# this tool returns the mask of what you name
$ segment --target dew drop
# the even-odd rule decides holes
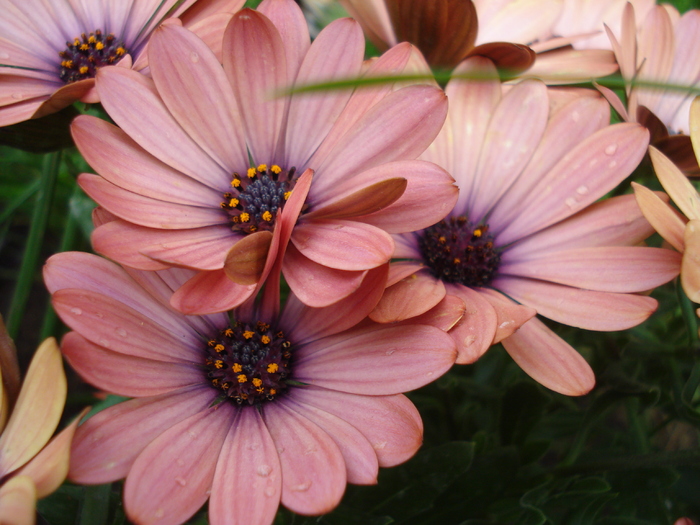
[[[258,444],[256,443],[249,443],[246,448],[249,450],[253,451],[257,449],[258,448]]]
[[[580,113],[577,111],[573,112],[572,111],[571,117],[574,122],[578,122],[580,119]]]
[[[20,100],[20,99],[24,98],[24,95],[21,93],[13,93],[11,96],[12,98],[16,100]]]
[[[177,484],[183,487],[184,487],[187,485],[187,481],[183,478],[179,477],[176,477],[175,480]]]
[[[127,333],[125,329],[121,328],[117,328],[115,331],[117,335],[118,335],[121,337],[126,337],[127,335]]]
[[[392,350],[388,350],[386,351],[386,355],[389,356],[396,352],[395,351],[393,348]]]
[[[263,477],[267,477],[270,473],[272,469],[269,465],[261,465],[259,466],[258,466],[256,471],[259,476]]]
[[[101,313],[97,313],[95,314],[97,318],[101,319],[105,316]]]
[[[617,165],[618,164],[617,161],[612,160],[609,164],[608,163],[609,168],[615,168]]]
[[[581,195],[585,195],[589,192],[589,188],[585,185],[581,185],[583,186],[578,187],[576,191],[577,193]]]
[[[106,348],[110,348],[110,344],[109,340],[105,339],[100,339],[99,341],[99,345],[102,346]]]
[[[275,489],[271,486],[269,486],[265,489],[264,493],[267,497],[271,497],[275,495]]]
[[[388,443],[387,441],[382,441],[384,442],[379,442],[374,444],[373,447],[376,450],[381,450],[385,449]]]
[[[515,322],[511,320],[509,321],[505,321],[498,326],[500,327],[498,328],[503,329],[510,325],[514,323]]]
[[[608,146],[607,146],[604,151],[606,155],[611,155],[615,154],[618,148],[618,145],[616,144],[612,144]]]
[[[10,55],[8,53],[4,52],[0,53],[0,59],[5,60],[10,58]]]
[[[432,377],[434,374],[434,372],[430,371],[432,372],[427,372],[426,375],[428,377]]]
[[[576,206],[577,202],[575,198],[570,197],[565,200],[565,203],[568,207],[573,209]]]
[[[71,308],[71,313],[73,313],[75,315],[82,315],[82,311],[80,308],[74,307],[76,308]]]
[[[463,341],[463,345],[466,347],[471,346],[476,340],[476,336],[472,335],[468,335],[470,336],[465,337]]]
[[[190,59],[193,63],[197,63],[199,61],[199,57],[198,53],[194,52],[193,51],[190,55]]]
[[[311,481],[306,481],[306,482],[290,487],[290,490],[294,492],[304,492],[308,491],[311,485]]]

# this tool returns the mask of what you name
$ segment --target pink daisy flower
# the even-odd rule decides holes
[[[117,64],[121,67],[143,70],[147,65],[145,50],[152,31],[165,19],[179,17],[181,22],[207,39],[212,46],[220,48],[222,39],[215,34],[221,32],[233,13],[242,7],[244,0],[145,0],[91,0],[87,2],[76,2],[69,0],[7,0],[0,11],[0,120],[0,127],[53,113],[79,100],[89,103],[100,101],[94,89],[94,77],[97,70],[104,66]]]
[[[100,389],[136,398],[102,411],[78,427],[71,454],[70,480],[95,485],[126,477],[124,499],[127,516],[136,523],[176,524],[184,522],[209,499],[209,519],[213,525],[225,523],[271,524],[279,503],[298,513],[312,515],[328,512],[338,504],[347,483],[376,484],[378,467],[397,465],[413,455],[422,441],[422,423],[416,409],[401,392],[420,387],[447,372],[455,358],[454,341],[441,329],[430,325],[384,326],[362,320],[378,301],[386,281],[388,265],[369,271],[355,294],[327,308],[308,308],[291,294],[281,315],[276,297],[264,297],[260,307],[245,306],[226,314],[187,317],[169,307],[170,294],[193,272],[181,269],[147,272],[125,269],[97,256],[78,252],[57,254],[48,260],[44,274],[57,313],[73,330],[62,341],[62,353],[81,376]]]
[[[298,6],[290,0],[265,0],[257,11],[245,10],[234,16],[224,35],[223,67],[201,39],[183,28],[168,24],[156,31],[150,43],[150,64],[153,80],[123,68],[105,68],[98,74],[97,85],[103,105],[121,129],[88,115],[77,118],[72,131],[79,150],[99,175],[82,174],[78,183],[98,203],[119,218],[94,230],[94,249],[122,264],[149,271],[175,266],[200,270],[173,295],[173,306],[186,313],[207,313],[231,309],[249,298],[275,265],[280,266],[293,292],[307,305],[321,307],[346,297],[360,285],[367,271],[389,261],[394,248],[390,233],[413,231],[441,220],[456,200],[457,191],[449,174],[432,163],[416,159],[438,134],[447,112],[447,100],[441,89],[430,86],[410,86],[395,90],[390,84],[363,90],[304,94],[273,98],[281,90],[326,79],[359,75],[363,64],[364,38],[358,25],[348,18],[332,22],[310,46],[307,25]],[[411,59],[412,47],[404,43],[370,65],[367,74],[400,72]]]
[[[459,299],[466,304],[466,315],[451,331],[459,349],[458,363],[474,362],[494,343],[501,342],[513,359],[532,377],[552,390],[571,395],[585,394],[594,386],[594,376],[584,358],[535,317],[536,313],[560,323],[591,330],[622,330],[641,323],[656,309],[656,300],[640,294],[677,276],[681,258],[671,250],[636,246],[653,232],[630,194],[596,202],[629,175],[644,155],[649,134],[642,126],[627,123],[609,126],[609,107],[602,98],[579,97],[551,114],[547,86],[534,80],[520,82],[503,94],[494,66],[478,56],[463,62],[457,72],[478,72],[493,79],[483,82],[452,80],[446,87],[451,106],[445,127],[431,148],[423,156],[452,171],[461,190],[457,204],[445,220],[419,232],[396,236],[396,258],[406,259],[393,265],[388,289],[371,318],[386,323],[420,315],[444,301]]]

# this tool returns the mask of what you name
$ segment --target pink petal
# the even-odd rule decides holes
[[[512,261],[505,251],[498,274],[533,278],[586,289],[607,292],[633,293],[649,290],[673,279],[679,273],[680,257],[676,252],[659,248],[639,247],[595,247],[564,250],[547,254],[542,257],[519,258]]]
[[[278,507],[282,490],[282,472],[277,450],[268,430],[258,410],[248,407],[237,411],[237,418],[226,437],[216,466],[209,505],[209,517],[212,523],[240,523],[263,524],[272,523]]]
[[[91,342],[117,353],[159,361],[169,362],[190,363],[198,360],[199,356],[196,347],[192,347],[191,342],[184,342],[149,317],[138,312],[107,295],[86,290],[64,289],[53,293],[52,304],[56,312],[69,327]]]
[[[595,379],[592,369],[580,354],[537,319],[533,319],[525,323],[516,333],[501,342],[515,362],[529,375],[544,386],[561,394],[573,396],[583,395],[589,392],[595,385]]]
[[[218,457],[233,418],[234,409],[229,403],[222,403],[212,408],[204,410],[176,424],[154,439],[136,459],[127,477],[124,487],[124,504],[128,518],[137,523],[179,524],[195,513],[208,498]]]
[[[210,206],[222,200],[222,194],[168,166],[145,151],[120,129],[104,120],[87,115],[81,115],[74,120],[71,125],[72,136],[81,153],[90,166],[109,182],[126,190],[159,200],[198,206]]]
[[[376,305],[383,293],[387,277],[388,265],[385,265],[367,272],[359,288],[351,295],[325,308],[312,308],[305,305],[294,294],[289,296],[283,313],[280,319],[280,324],[284,329],[290,339],[299,344],[303,344],[309,341],[335,334],[353,327],[363,320]]]
[[[404,324],[417,324],[434,326],[446,332],[450,331],[466,313],[466,306],[463,300],[453,295],[446,295],[440,303],[425,313],[409,320],[404,321]]]
[[[243,124],[233,91],[219,62],[205,43],[189,31],[181,27],[163,24],[159,30],[155,31],[149,43],[149,62],[153,79],[160,95],[171,114],[190,137],[213,159],[230,172],[247,169],[249,163],[243,133]]]
[[[684,215],[690,219],[700,219],[700,196],[695,188],[688,179],[678,168],[673,162],[655,148],[650,145],[649,152],[656,174],[665,190]]]
[[[294,512],[307,515],[316,515],[328,512],[338,504],[344,492],[346,483],[345,464],[340,450],[327,433],[310,421],[289,408],[281,397],[279,402],[267,404],[264,409],[263,416],[278,451],[282,470],[282,489],[281,502],[288,508]]]
[[[215,397],[215,391],[207,385],[199,387],[189,388],[152,397],[132,399],[110,407],[92,416],[78,428],[72,445],[69,477],[72,481],[82,484],[103,484],[126,477],[134,461],[147,445],[162,433],[186,418],[205,410]]]
[[[478,291],[491,305],[495,310],[497,318],[497,329],[492,344],[498,343],[511,335],[517,330],[526,322],[533,318],[537,313],[535,309],[529,306],[515,303],[515,302],[496,290],[488,288],[479,288]]]
[[[288,85],[287,68],[283,42],[277,29],[265,16],[255,11],[246,9],[234,15],[224,34],[224,69],[232,86],[241,111],[245,128],[248,133],[246,140],[255,164],[271,164],[277,161],[274,156],[277,146],[286,100],[276,95]]]
[[[624,330],[637,325],[646,320],[656,309],[658,304],[656,300],[646,296],[630,294],[621,294],[584,290],[542,281],[507,277],[503,277],[495,280],[494,285],[516,300],[535,308],[540,315],[564,324],[589,330],[608,331]]]
[[[169,230],[195,228],[228,223],[227,216],[217,207],[212,206],[207,208],[180,204],[158,200],[125,190],[107,181],[101,177],[84,173],[79,176],[78,181],[84,191],[107,210],[125,220],[142,226]]]
[[[683,289],[692,302],[700,302],[700,221],[695,219],[688,222],[686,226],[684,235],[685,251],[683,254],[681,270],[681,281]]]
[[[678,251],[684,252],[684,239],[683,234],[686,224],[686,220],[673,208],[656,193],[643,186],[636,183],[632,182],[635,198],[645,218],[656,231]]]
[[[171,298],[171,306],[179,311],[188,315],[199,315],[227,311],[239,306],[255,292],[257,285],[240,285],[230,280],[223,270],[199,272],[178,289]]]
[[[443,300],[445,296],[445,287],[442,281],[433,277],[427,272],[416,272],[387,288],[377,306],[369,315],[372,320],[379,323],[390,323],[412,318],[425,313]]]
[[[295,83],[298,86],[356,77],[360,73],[364,52],[364,39],[360,26],[355,21],[346,18],[334,21],[318,35],[305,56]],[[289,112],[285,151],[287,165],[306,165],[308,160],[328,133],[352,94],[351,90],[337,90],[323,93],[301,93],[292,95]]]
[[[139,145],[161,161],[179,171],[214,188],[226,188],[230,181],[230,172],[220,166],[212,159],[191,139],[170,114],[157,93],[152,80],[139,73],[120,67],[101,68],[96,77],[96,84],[102,102],[109,114],[122,129]],[[125,97],[123,93],[130,93],[130,97]]]
[[[300,253],[292,243],[287,248],[282,267],[286,281],[293,293],[302,303],[316,308],[329,306],[346,297],[357,290],[368,271],[349,271],[333,269],[314,262]]]
[[[186,24],[185,27],[196,35],[211,49],[219,63],[223,63],[223,37],[226,27],[230,21],[233,12],[238,10],[237,8],[229,13],[221,13],[215,14],[191,24]],[[238,0],[238,3],[244,3]]]
[[[260,3],[256,10],[264,15],[272,22],[279,32],[284,45],[287,67],[287,85],[292,85],[302,62],[309,50],[310,38],[307,22],[300,8],[294,2],[274,0],[268,0]]]
[[[499,234],[497,240],[498,244],[507,244],[521,237],[555,223],[581,210],[615,187],[636,168],[644,154],[649,136],[648,131],[637,124],[629,123],[622,123],[606,127],[589,137],[579,144],[556,164],[530,193],[532,197],[520,204],[519,220],[509,224]]]
[[[291,239],[296,248],[305,256],[317,263],[332,268],[349,271],[361,271],[374,268],[389,261],[394,250],[394,244],[391,236],[382,230],[373,226],[353,221],[337,219],[335,220],[316,220],[301,222],[295,226]]]
[[[389,395],[418,388],[436,379],[450,368],[456,357],[454,340],[444,332],[431,326],[393,326],[379,329],[360,329],[331,336],[308,343],[298,349],[294,372],[295,380],[346,392],[368,395]],[[387,380],[387,372],[391,370],[391,381]]]
[[[615,73],[618,69],[613,53],[607,50],[595,49],[578,50],[570,49],[562,49],[536,55],[536,62],[527,72],[527,76],[541,79],[551,85],[566,84],[589,81]]]
[[[458,354],[455,363],[462,364],[473,363],[481,357],[491,345],[496,331],[498,318],[492,305],[478,292],[460,284],[452,284],[447,286],[447,293],[460,299],[464,302],[466,308],[464,314],[460,320],[449,332],[456,344]]]
[[[111,393],[133,397],[140,397],[156,395],[188,386],[202,383],[205,379],[202,371],[192,366],[140,358],[117,353],[91,343],[75,332],[69,332],[62,340],[61,348],[64,355],[74,369],[88,382]]]
[[[350,483],[367,485],[377,483],[378,467],[377,456],[372,446],[364,435],[357,429],[339,417],[305,403],[294,402],[293,390],[285,401],[285,405],[317,425],[332,438],[342,454],[346,468],[347,481]]]
[[[361,396],[309,386],[293,390],[294,401],[317,407],[346,421],[362,432],[372,445],[377,455],[380,467],[388,467],[398,465],[414,455],[422,443],[423,425],[419,414],[414,405],[404,395],[382,396]]]
[[[256,285],[261,280],[267,262],[270,258],[270,250],[273,240],[273,232],[262,230],[243,236],[229,249],[224,262],[224,271],[228,278],[240,285]]]

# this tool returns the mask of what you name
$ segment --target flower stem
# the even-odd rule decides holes
[[[61,160],[61,151],[47,154],[44,161],[40,185],[34,210],[21,267],[14,292],[7,320],[7,329],[11,338],[16,339],[23,318],[32,284],[34,279],[46,228]]]

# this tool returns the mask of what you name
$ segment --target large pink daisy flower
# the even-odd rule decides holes
[[[94,249],[122,264],[149,271],[178,265],[200,271],[173,296],[173,306],[188,314],[228,310],[246,300],[277,263],[296,296],[311,307],[329,305],[356,290],[368,270],[389,261],[394,246],[389,233],[412,231],[441,220],[457,199],[453,179],[440,167],[417,158],[438,134],[447,112],[447,99],[438,87],[410,86],[395,90],[389,85],[368,89],[274,97],[290,86],[359,75],[363,63],[364,41],[359,25],[347,18],[332,22],[310,46],[307,26],[299,7],[290,0],[265,0],[257,11],[243,10],[234,16],[224,35],[223,67],[201,39],[185,29],[168,23],[155,32],[150,44],[150,66],[153,80],[123,68],[104,68],[97,76],[97,85],[103,105],[121,129],[89,116],[79,117],[73,124],[74,139],[84,157],[101,176],[82,174],[78,183],[98,203],[119,218],[94,230]],[[400,72],[412,55],[411,45],[396,47],[371,65],[367,74]]]
[[[127,68],[143,69],[147,64],[144,51],[151,33],[164,19],[176,17],[203,36],[214,46],[220,47],[220,37],[216,38],[216,31],[221,32],[233,13],[242,7],[244,0],[117,0],[92,0],[85,2],[66,0],[7,0],[0,11],[0,127],[33,118],[37,118],[59,110],[78,100],[91,103],[99,101],[93,85],[95,73],[101,67],[114,64]]]
[[[149,272],[125,269],[97,256],[78,252],[57,254],[48,260],[44,274],[57,314],[74,330],[61,341],[63,354],[83,378],[105,391],[136,398],[100,412],[78,428],[73,446],[69,477],[78,483],[99,484],[126,477],[123,496],[128,517],[138,524],[172,524],[184,522],[209,499],[210,523],[271,524],[279,503],[300,514],[320,514],[330,511],[341,499],[346,483],[376,484],[378,467],[395,465],[411,457],[421,444],[422,424],[414,406],[400,392],[420,387],[447,371],[455,359],[455,343],[442,329],[430,325],[384,326],[361,321],[376,304],[384,288],[388,264],[368,272],[356,293],[328,308],[308,308],[291,295],[280,316],[278,299],[265,297],[260,308],[243,307],[228,314],[186,317],[169,307],[170,294],[192,271],[177,269]]]
[[[500,341],[518,364],[533,378],[555,391],[572,395],[587,393],[594,385],[594,375],[582,356],[533,316],[538,313],[557,322],[592,330],[620,330],[639,324],[655,310],[656,300],[639,294],[677,276],[681,258],[670,250],[636,246],[653,231],[638,209],[632,194],[596,202],[632,172],[645,153],[649,134],[641,125],[628,123],[609,126],[609,107],[602,98],[579,97],[551,114],[547,86],[535,80],[519,82],[504,95],[491,62],[477,57],[464,62],[457,72],[484,74],[494,80],[481,82],[452,80],[446,88],[451,107],[444,130],[424,156],[452,172],[461,190],[457,204],[445,220],[420,232],[396,236],[396,257],[407,259],[394,265],[387,292],[371,317],[384,323],[419,315],[448,298],[460,298],[467,306],[467,314],[451,331],[458,345],[460,364],[474,361],[492,344]]]

